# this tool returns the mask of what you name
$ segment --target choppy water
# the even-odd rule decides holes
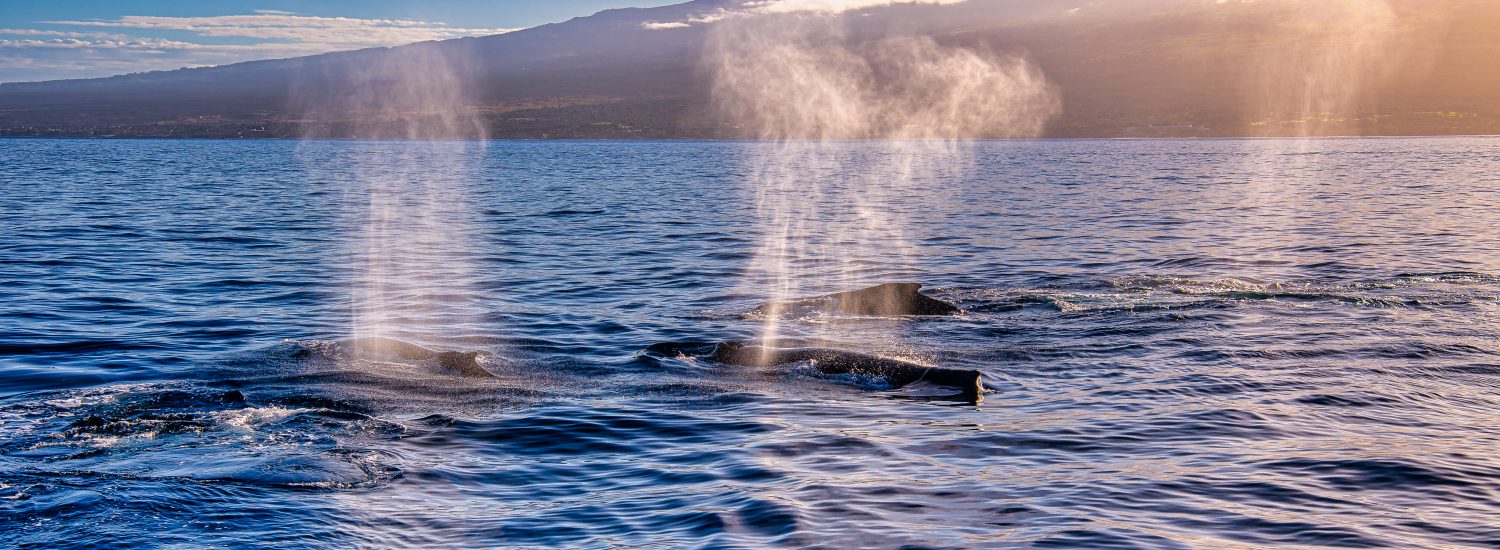
[[[916,171],[912,191],[880,197],[904,217],[908,254],[853,258],[868,283],[914,279],[965,311],[952,319],[789,319],[782,336],[984,372],[989,392],[977,407],[800,369],[753,369],[640,354],[653,343],[755,338],[761,322],[739,316],[759,301],[744,275],[760,245],[752,167],[777,153],[770,146],[740,143],[367,143],[347,142],[0,140],[0,545],[658,546],[995,547],[1500,547],[1500,139],[1453,138],[1291,141],[1051,141],[972,144],[973,171]],[[412,343],[494,352],[493,379],[456,377],[415,361],[333,359],[314,352],[351,333],[353,291],[373,268],[358,258],[368,228],[369,186],[394,180],[432,183],[426,198],[380,205],[456,235],[400,242],[385,322]],[[829,149],[847,169],[878,165],[891,144],[839,144]]]

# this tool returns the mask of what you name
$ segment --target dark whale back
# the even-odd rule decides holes
[[[489,354],[482,351],[446,351],[436,350],[412,343],[385,337],[361,337],[340,342],[335,346],[336,353],[348,356],[379,360],[416,361],[431,361],[444,371],[468,377],[493,377],[493,374],[481,366],[481,358]],[[303,348],[298,355],[307,355],[313,353],[311,349]]]
[[[348,340],[341,345],[358,356],[377,357],[388,357],[400,359],[417,361],[430,359],[437,355],[438,351],[416,344],[390,338],[380,337],[362,337]]]
[[[942,386],[958,388],[965,401],[977,403],[982,399],[982,374],[976,370],[935,367],[854,352],[819,348],[775,348],[745,345],[737,342],[725,342],[715,346],[709,359],[721,363],[755,367],[763,367],[807,361],[824,374],[861,374],[882,377],[895,388],[922,381]]]
[[[825,297],[833,302],[837,310],[846,314],[880,316],[918,315],[947,315],[959,312],[957,307],[920,293],[921,283],[888,283],[861,290],[832,294]]]
[[[811,309],[829,313],[869,316],[924,316],[951,315],[960,311],[957,307],[920,293],[921,283],[889,283],[863,289],[783,302],[773,302],[761,305],[750,313],[759,315],[770,314],[773,310],[788,311],[803,309]]]
[[[460,375],[468,377],[493,377],[494,375],[480,365],[480,358],[486,356],[485,352],[477,351],[443,351],[438,353],[433,357],[442,369],[454,372]]]

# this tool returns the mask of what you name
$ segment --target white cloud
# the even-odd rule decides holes
[[[128,40],[133,38],[127,35],[113,33],[95,32],[80,32],[49,30],[27,29],[16,29],[0,28],[0,36],[46,36],[80,38],[88,38],[114,40]]]
[[[111,20],[49,21],[43,24],[59,27],[98,28],[102,31],[39,29],[0,29],[0,81],[106,76],[112,74],[225,64],[252,60],[317,54],[333,51],[397,45],[416,42],[506,33],[519,29],[451,27],[443,23],[418,20],[304,16],[276,10],[257,10],[254,14],[201,17],[125,16]],[[171,40],[148,35],[161,32],[186,33],[211,40]],[[227,39],[242,42],[233,44],[216,43]]]
[[[643,22],[642,27],[649,30],[660,30],[686,28],[695,25],[714,23],[728,18],[745,16],[807,12],[826,14],[836,14],[851,11],[905,4],[948,5],[962,3],[968,0],[747,0],[737,8],[720,8],[679,21],[665,22]]]
[[[900,4],[920,4],[947,5],[961,3],[966,0],[762,0],[755,3],[752,9],[761,13],[787,13],[811,11],[825,13],[839,13],[876,7],[882,7]]]
[[[46,40],[30,39],[0,39],[0,48],[37,48],[60,49],[95,48],[106,49],[142,49],[146,50],[194,48],[200,45],[185,42],[157,39],[107,40],[83,40],[75,38],[59,38]]]
[[[448,27],[445,23],[399,19],[369,19],[309,16],[265,11],[252,15],[193,17],[127,16],[112,20],[90,21],[48,21],[52,25],[119,28],[191,32],[200,36],[221,38],[234,37],[328,45],[328,50],[378,46],[387,46],[421,41],[496,34],[518,30],[514,29]]]
[[[47,24],[85,26],[177,29],[188,30],[217,27],[369,27],[392,26],[422,27],[443,26],[443,23],[396,19],[370,19],[310,16],[280,13],[259,13],[261,14],[194,17],[150,16],[124,16],[114,20],[46,21]]]
[[[675,22],[667,22],[663,23],[653,22],[647,22],[642,24],[642,27],[648,30],[659,30],[685,28],[692,27],[691,23],[684,21],[677,21]]]

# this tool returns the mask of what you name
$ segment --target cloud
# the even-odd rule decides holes
[[[752,2],[754,11],[761,13],[786,13],[810,11],[824,13],[839,13],[876,7],[882,7],[900,4],[919,4],[946,5],[962,3],[966,0],[763,0],[756,2]]]
[[[441,22],[404,19],[371,19],[309,16],[274,10],[256,10],[254,14],[199,17],[133,16],[104,20],[46,21],[44,25],[75,29],[0,29],[0,81],[107,76],[113,74],[225,64],[251,60],[309,55],[334,51],[397,45],[424,41],[499,34],[519,29],[451,27]],[[204,38],[167,39],[152,35],[171,32]]]
[[[962,3],[967,0],[746,0],[737,8],[719,8],[678,21],[664,22],[643,22],[642,27],[649,30],[661,30],[687,28],[696,25],[709,24],[735,17],[806,12],[825,14],[835,14],[872,8],[905,4],[948,5]]]
[[[83,40],[75,38],[60,38],[47,40],[29,39],[0,39],[0,48],[29,48],[62,49],[96,48],[107,49],[144,49],[149,50],[194,48],[203,46],[186,42],[158,39],[104,40]]]
[[[713,23],[731,17],[750,15],[748,11],[733,11],[719,8],[711,12],[690,17],[684,20],[668,22],[646,22],[641,25],[648,30],[660,30],[686,28],[696,25]]]
[[[661,30],[668,29],[687,28],[692,26],[691,23],[684,21],[679,21],[675,22],[667,22],[663,23],[653,22],[647,22],[642,24],[643,28],[650,30]]]
[[[44,22],[51,25],[85,27],[103,27],[165,31],[185,31],[205,37],[225,38],[234,37],[328,45],[330,49],[395,45],[413,42],[505,33],[518,29],[449,27],[445,23],[402,19],[371,19],[307,16],[269,10],[263,10],[255,14],[199,17],[127,16],[112,20],[58,21]]]
[[[47,36],[77,38],[88,38],[112,40],[128,40],[133,38],[127,35],[113,33],[95,32],[80,32],[49,30],[27,29],[16,29],[0,28],[0,36],[8,35],[11,36]]]

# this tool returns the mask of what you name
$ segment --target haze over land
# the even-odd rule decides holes
[[[764,127],[746,123],[713,92],[716,79],[765,77],[782,96],[803,90],[754,56],[762,50],[738,48],[726,66],[724,24],[751,18],[781,18],[786,22],[817,21],[834,30],[809,38],[808,51],[836,50],[865,63],[853,78],[865,79],[862,89],[893,91],[914,78],[889,52],[893,40],[980,61],[1007,82],[1034,77],[1055,101],[1025,100],[1042,124],[1018,126],[1015,121],[961,128],[966,137],[1060,136],[1064,137],[1500,134],[1500,3],[1487,0],[930,0],[918,2],[791,2],[747,4],[731,0],[701,0],[659,8],[614,10],[506,34],[230,65],[95,79],[0,85],[0,133],[9,135],[236,137],[347,137],[376,118],[422,117],[421,106],[378,101],[390,83],[408,81],[392,58],[441,65],[445,83],[481,127],[450,137],[537,138],[764,138]],[[1013,95],[973,93],[985,105]],[[762,64],[770,71],[747,75],[732,70]],[[338,98],[372,95],[371,102],[343,102]],[[927,135],[921,130],[884,135]]]

